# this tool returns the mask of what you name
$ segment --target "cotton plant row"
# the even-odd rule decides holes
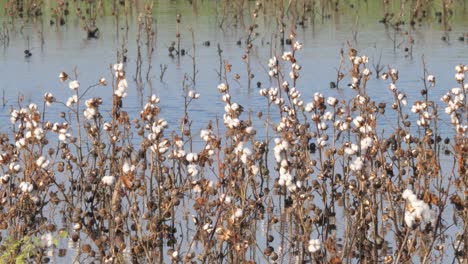
[[[468,68],[464,65],[457,65],[455,79],[460,86],[449,90],[441,99],[455,132],[452,146],[449,137],[442,142],[440,131],[439,101],[432,101],[428,95],[408,106],[407,97],[398,82],[401,73],[390,67],[380,78],[387,83],[394,101],[377,103],[366,94],[366,86],[372,75],[367,57],[350,48],[349,55],[350,88],[356,93],[348,101],[316,92],[310,100],[300,93],[300,51],[303,45],[291,36],[291,50],[269,60],[268,64],[272,87],[258,90],[267,105],[266,112],[253,117],[245,117],[244,108],[231,94],[229,80],[231,67],[225,64],[223,82],[217,87],[223,107],[223,117],[194,132],[190,115],[191,103],[203,96],[193,89],[185,89],[184,112],[179,129],[172,129],[164,118],[159,96],[151,95],[136,118],[124,110],[128,86],[125,76],[125,64],[113,65],[111,80],[102,79],[83,90],[81,82],[64,72],[59,74],[60,81],[66,82],[72,94],[62,102],[51,93],[45,93],[42,107],[32,104],[11,110],[11,134],[1,135],[0,163],[3,171],[0,179],[1,209],[0,226],[9,236],[19,239],[26,235],[38,235],[44,241],[35,258],[40,259],[56,247],[50,241],[55,233],[69,231],[69,240],[81,248],[78,260],[92,259],[104,262],[119,262],[129,258],[136,261],[163,262],[188,262],[197,259],[203,262],[303,262],[342,261],[355,258],[370,262],[412,261],[416,256],[426,263],[447,258],[450,246],[454,256],[466,256],[462,230],[467,227],[466,208],[462,201],[466,184],[468,143],[466,132],[468,117],[464,76]],[[111,90],[112,102],[97,97],[87,97],[88,91],[96,85]],[[61,121],[49,122],[48,106],[61,103],[66,110],[60,114]],[[440,158],[443,152],[456,157],[453,171],[443,171]],[[424,96],[436,87],[435,78],[424,71]],[[385,114],[395,117],[389,133],[376,124]],[[459,226],[450,228],[450,205]],[[111,103],[111,113],[103,113],[102,105]],[[264,136],[258,139],[257,128],[263,125]],[[194,137],[201,138],[201,145],[193,144]],[[60,211],[63,218],[48,217]],[[453,233],[458,235],[451,241],[448,236]],[[387,110],[386,103],[390,103],[392,112]]]
[[[369,252],[372,259],[377,262],[378,256],[377,251],[389,244],[388,231],[384,228],[379,232],[380,219],[394,223],[397,235],[394,239],[394,244],[407,238],[423,219],[428,225],[420,228],[440,228],[449,224],[436,217],[428,218],[428,215],[443,215],[447,198],[451,197],[453,203],[461,189],[441,192],[442,185],[449,189],[453,176],[444,181],[436,151],[440,151],[441,146],[434,143],[441,142],[440,135],[436,134],[438,127],[432,123],[439,121],[436,103],[427,99],[418,101],[411,107],[411,112],[418,115],[416,131],[424,131],[422,139],[415,134],[405,110],[407,102],[405,93],[397,88],[399,73],[397,69],[391,68],[380,77],[384,80],[391,80],[389,87],[396,100],[390,106],[396,113],[398,129],[389,138],[379,137],[382,133],[376,125],[379,116],[385,114],[385,104],[373,102],[366,94],[366,84],[372,74],[367,65],[369,59],[365,56],[359,57],[356,50],[349,51],[351,88],[357,92],[355,99],[340,102],[334,97],[325,98],[321,93],[315,93],[311,103],[300,101],[300,94],[295,87],[289,87],[288,81],[283,79],[278,61],[275,57],[269,60],[270,75],[279,86],[262,89],[258,92],[268,100],[268,105],[276,105],[280,114],[280,119],[271,129],[280,136],[274,140],[275,144],[273,150],[278,170],[277,184],[287,189],[295,207],[295,198],[300,187],[311,185],[321,191],[323,210],[335,210],[335,194],[339,194],[339,198],[352,194],[354,199],[350,216],[358,222],[365,220],[360,239],[367,240],[369,236],[374,237],[367,243],[375,243],[377,250]],[[462,75],[466,70],[464,65],[457,65],[455,79],[462,87],[453,88],[442,100],[446,103],[454,97],[457,103],[451,103],[452,108],[446,110],[459,137],[466,138],[464,127],[459,125],[467,120],[463,113],[450,114],[451,109],[460,107],[461,111],[465,114],[466,105],[463,99],[467,89]],[[321,184],[311,177],[305,181],[297,180],[297,172],[291,173],[291,164],[296,156],[287,153],[293,149],[305,146],[301,136],[309,136],[313,145],[312,149],[317,148],[318,155],[312,155],[310,159],[313,167],[308,169],[308,162],[301,162],[301,169],[312,172],[316,169],[318,180],[324,180],[326,184]],[[329,232],[329,224],[334,231],[337,227],[330,214],[319,210],[316,218],[318,226],[325,226],[311,231],[309,235],[317,234],[322,237],[322,241],[328,242],[325,238],[331,235],[335,240],[340,231]],[[427,239],[430,235],[414,231],[413,246],[408,251],[406,242],[391,245],[399,250],[385,257],[387,263],[393,261],[395,256],[398,260],[411,258],[411,252],[416,252],[417,239]],[[403,190],[407,193],[411,191],[408,186],[416,190],[424,196],[424,200],[415,200],[414,195],[404,195],[410,208],[400,218],[394,214],[404,211],[401,206],[394,206],[394,200],[401,201]],[[291,71],[289,75],[292,82],[297,83],[299,67],[293,52],[284,52],[282,60],[291,63]],[[367,258],[364,255],[355,256],[352,248],[343,247],[337,256]],[[435,77],[429,74],[424,81],[425,86],[431,88],[435,87]],[[358,226],[342,226],[346,237]],[[309,242],[309,249],[315,253],[316,240],[312,238]],[[444,241],[434,239],[430,247],[426,252],[433,250],[433,245]],[[430,260],[430,252],[420,257],[426,262]],[[408,236],[399,227],[405,221]],[[433,167],[424,171],[422,168],[432,162]],[[323,216],[329,219],[327,224],[323,223]],[[305,133],[301,130],[304,126],[309,128]],[[463,175],[459,175],[458,181],[463,181]],[[364,245],[354,245],[363,250]],[[396,168],[398,179],[394,179]],[[304,206],[299,199],[298,206]],[[329,259],[337,257],[330,254]],[[437,245],[436,249],[444,248]],[[305,224],[302,230],[307,230]]]

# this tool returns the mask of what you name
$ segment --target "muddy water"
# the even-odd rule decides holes
[[[195,8],[186,3],[164,2],[154,6],[156,37],[155,51],[150,59],[145,56],[147,48],[142,37],[143,73],[143,97],[153,93],[161,96],[164,116],[174,121],[181,117],[180,107],[183,102],[183,76],[193,77],[192,54],[192,39],[189,28],[193,28],[195,37],[196,79],[195,89],[201,94],[201,99],[193,104],[201,125],[221,112],[223,107],[215,88],[220,81],[218,76],[220,59],[217,49],[218,42],[222,50],[222,61],[226,60],[233,65],[233,73],[229,79],[235,95],[234,100],[244,105],[245,109],[261,110],[266,103],[257,94],[257,82],[261,82],[263,87],[271,87],[266,70],[268,58],[274,55],[280,56],[282,47],[273,44],[276,26],[273,19],[266,17],[258,19],[258,32],[251,55],[252,72],[255,76],[251,82],[251,89],[247,88],[247,69],[242,59],[245,49],[246,30],[241,24],[250,24],[247,16],[245,23],[226,22],[224,28],[218,28],[220,19],[214,11],[218,7],[213,3],[201,3]],[[339,52],[341,48],[348,49],[348,42],[363,55],[368,55],[372,63],[376,63],[381,56],[380,65],[395,67],[400,71],[400,89],[406,92],[410,100],[418,97],[422,74],[422,55],[426,61],[428,71],[436,75],[438,84],[433,93],[437,97],[456,84],[453,78],[455,64],[466,62],[467,42],[457,40],[468,27],[468,21],[459,19],[454,16],[450,32],[433,17],[414,27],[404,26],[401,32],[395,32],[393,28],[378,22],[382,15],[382,8],[360,4],[352,8],[345,6],[337,12],[327,11],[331,17],[307,22],[305,27],[298,26],[296,30],[297,39],[303,43],[303,50],[299,53],[298,62],[303,66],[297,87],[307,102],[314,92],[319,91],[326,95],[332,95],[345,98],[353,94],[347,87],[348,77],[339,84],[344,89],[330,90],[330,82],[336,80],[336,72],[339,62]],[[50,92],[63,101],[71,94],[66,84],[59,83],[58,72],[65,71],[72,75],[75,70],[82,87],[96,83],[100,77],[111,78],[109,66],[117,61],[117,51],[123,47],[128,50],[126,68],[130,86],[129,95],[124,104],[137,112],[142,102],[134,82],[137,58],[136,36],[137,28],[137,12],[143,8],[136,6],[127,19],[122,17],[117,21],[113,16],[103,16],[96,21],[101,35],[98,39],[88,39],[76,18],[70,17],[64,26],[49,25],[49,21],[45,16],[34,21],[11,20],[7,17],[2,17],[2,22],[9,30],[9,43],[4,45],[0,53],[0,71],[2,75],[0,90],[4,92],[2,116],[8,115],[10,105],[16,107],[19,95],[23,95],[26,102],[39,102],[45,92]],[[181,34],[181,47],[187,51],[187,55],[179,57],[168,57],[168,48],[175,39],[175,15],[178,11],[182,13]],[[377,101],[384,100],[390,96],[386,82],[374,80],[369,83],[368,92]],[[110,87],[94,89],[89,95],[110,96]],[[413,52],[405,52],[405,48],[412,48],[408,43],[409,36],[414,39]],[[33,55],[26,58],[23,53],[27,48]],[[161,68],[168,65],[161,82]],[[462,16],[466,10],[457,8],[457,15]],[[152,67],[146,79],[149,60]],[[235,81],[233,77],[236,72],[241,78]],[[211,46],[203,45],[208,40]],[[239,39],[243,44],[237,45]]]

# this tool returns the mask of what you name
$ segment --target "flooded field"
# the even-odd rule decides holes
[[[0,35],[0,65],[2,97],[0,143],[0,263],[306,263],[466,263],[468,259],[468,207],[466,186],[468,182],[468,114],[466,73],[468,61],[468,3],[464,1],[343,1],[281,0],[237,1],[18,1],[2,0]]]

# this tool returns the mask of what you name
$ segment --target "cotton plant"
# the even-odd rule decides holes
[[[125,77],[125,74],[124,67],[123,63],[118,63],[113,66],[113,67],[117,85],[116,89],[114,90],[114,94],[119,98],[123,98],[127,96],[127,93],[128,83]]]
[[[468,118],[467,101],[466,94],[468,90],[468,83],[465,83],[465,74],[468,70],[468,66],[461,64],[455,67],[456,72],[455,77],[460,86],[452,88],[443,96],[442,95],[441,101],[447,105],[445,108],[445,113],[449,115],[451,124],[455,127],[456,133],[461,136],[466,136],[468,128]]]
[[[422,223],[432,224],[434,221],[431,210],[428,204],[422,200],[418,199],[411,189],[407,189],[403,192],[402,196],[406,201],[404,220],[406,224],[409,228],[413,228],[417,226]]]

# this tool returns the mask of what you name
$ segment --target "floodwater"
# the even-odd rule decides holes
[[[252,19],[245,13],[245,21],[228,20],[223,27],[219,27],[220,17],[213,11],[220,8],[215,1],[193,1],[198,5],[192,5],[187,1],[156,1],[154,8],[155,50],[149,58],[144,36],[141,41],[143,88],[138,91],[136,82],[138,14],[145,10],[142,4],[134,6],[127,17],[122,15],[118,20],[108,12],[96,21],[100,34],[98,38],[88,38],[76,16],[71,16],[63,26],[49,24],[50,17],[45,16],[34,19],[13,19],[5,15],[0,18],[3,35],[8,28],[9,41],[0,42],[0,93],[3,106],[0,110],[0,126],[8,126],[10,108],[34,102],[41,106],[44,93],[50,92],[59,100],[65,102],[72,93],[67,82],[62,83],[57,76],[64,70],[71,76],[76,76],[83,88],[95,84],[102,77],[112,81],[111,65],[117,62],[118,51],[127,50],[125,64],[129,86],[129,94],[124,100],[124,109],[134,116],[138,115],[143,101],[151,94],[155,94],[161,98],[161,116],[169,121],[172,129],[177,130],[179,121],[183,116],[184,94],[184,84],[201,94],[200,99],[193,102],[189,108],[189,116],[194,122],[193,127],[196,131],[207,125],[208,121],[223,117],[224,106],[217,89],[218,84],[224,81],[219,78],[220,61],[226,61],[232,64],[232,72],[228,77],[234,101],[240,103],[248,111],[256,112],[265,110],[267,101],[258,94],[257,81],[263,89],[273,86],[268,77],[268,59],[275,55],[280,58],[283,47],[272,44],[277,31],[275,19],[260,15],[251,53],[252,72],[255,76],[248,87],[246,66],[242,58],[245,52],[246,28]],[[369,1],[348,1],[356,2],[352,8],[348,2],[338,11],[327,9],[323,17],[319,15],[294,29],[297,40],[303,44],[303,49],[297,54],[298,62],[303,67],[297,86],[307,104],[315,92],[340,98],[349,98],[355,94],[347,86],[348,76],[341,82],[339,89],[330,89],[330,82],[335,81],[340,58],[340,49],[344,49],[346,55],[349,45],[358,50],[359,54],[369,56],[371,65],[380,59],[380,65],[397,68],[400,73],[398,88],[408,94],[408,105],[420,98],[419,92],[422,87],[423,63],[424,58],[428,73],[436,75],[437,85],[431,92],[433,98],[439,98],[457,84],[453,77],[455,64],[468,63],[468,39],[459,40],[460,36],[468,32],[467,7],[461,4],[447,24],[439,23],[433,9],[428,18],[414,26],[403,25],[401,32],[378,22],[383,16],[383,7]],[[374,76],[368,84],[368,94],[377,101],[390,102],[392,97],[388,87],[388,82],[375,78],[375,69]],[[182,13],[181,32],[181,47],[187,51],[185,56],[169,56],[168,48],[176,38],[176,13]],[[110,113],[111,86],[93,88],[85,97],[102,96]],[[63,105],[55,104],[45,112],[50,119],[58,118],[58,112],[64,111]],[[289,17],[285,17],[287,35],[292,28]],[[190,81],[193,75],[193,57],[195,57],[195,85]],[[193,43],[190,28],[194,32],[195,51],[192,47]],[[26,58],[24,50],[29,50],[32,55]],[[411,38],[415,41],[412,47],[407,40]],[[345,75],[350,70],[346,60]],[[220,59],[218,51],[218,44],[222,51]],[[163,67],[168,67],[161,77],[161,72]],[[18,97],[23,97],[25,101],[19,102]],[[384,123],[390,121],[384,119],[379,121]],[[234,79],[236,72],[240,78]],[[9,132],[6,128],[0,132]]]
[[[223,106],[216,88],[220,81],[218,73],[220,61],[216,44],[222,49],[222,60],[232,64],[232,74],[228,77],[233,93],[233,100],[243,105],[246,110],[258,111],[265,108],[265,100],[258,95],[257,82],[266,88],[272,87],[267,72],[267,60],[274,55],[281,57],[281,46],[271,45],[276,27],[273,19],[261,16],[257,21],[256,37],[251,55],[252,72],[255,76],[251,82],[251,89],[247,88],[247,70],[242,58],[245,51],[246,30],[239,21],[237,27],[233,21],[227,21],[222,29],[218,26],[220,18],[211,10],[218,8],[214,2],[200,2],[196,8],[183,1],[160,1],[154,6],[156,36],[155,50],[151,58],[146,58],[147,50],[142,37],[143,75],[143,88],[141,94],[145,100],[152,92],[161,98],[162,115],[169,120],[179,120],[182,116],[184,76],[193,77],[192,55],[192,37],[189,28],[193,29],[195,39],[196,79],[195,89],[201,94],[200,99],[192,104],[191,108],[196,114],[200,127],[223,112]],[[350,78],[345,78],[340,84],[341,89],[330,89],[330,82],[335,80],[340,58],[339,51],[343,48],[346,54],[349,42],[362,55],[370,56],[370,64],[376,63],[381,56],[380,65],[398,68],[400,72],[399,88],[408,94],[410,105],[412,98],[417,98],[422,84],[422,57],[424,56],[428,72],[437,77],[437,88],[430,92],[439,97],[457,84],[454,79],[454,66],[467,61],[468,42],[457,40],[468,30],[468,21],[461,19],[468,12],[465,7],[456,10],[450,32],[434,16],[413,27],[405,24],[400,32],[395,32],[393,28],[378,22],[383,16],[383,7],[376,7],[359,1],[353,8],[345,6],[339,11],[328,11],[330,18],[316,18],[295,29],[296,39],[304,45],[298,56],[298,62],[303,67],[297,86],[305,102],[309,101],[314,92],[320,92],[327,96],[346,98],[354,94],[347,87]],[[102,77],[111,80],[110,65],[117,62],[117,51],[124,47],[128,50],[126,67],[129,84],[129,95],[124,101],[125,109],[138,111],[141,105],[141,96],[134,81],[137,61],[137,51],[136,38],[138,14],[144,7],[137,5],[127,18],[122,17],[118,20],[108,15],[97,19],[100,35],[98,39],[88,39],[78,20],[71,16],[64,26],[50,25],[46,16],[33,21],[13,20],[5,16],[0,20],[9,32],[9,42],[0,47],[0,62],[2,101],[4,105],[0,114],[7,117],[11,106],[17,107],[19,95],[23,95],[26,102],[41,102],[44,92],[51,92],[58,99],[64,101],[72,94],[65,83],[61,83],[58,78],[59,72],[64,71],[73,76],[75,70],[82,87],[94,84]],[[176,34],[175,13],[182,13],[181,34],[181,47],[187,51],[187,55],[178,57],[168,57],[168,49]],[[377,101],[385,101],[391,95],[387,88],[388,82],[373,79],[368,85],[368,94]],[[94,88],[88,96],[98,95],[110,99],[111,90],[110,86]],[[408,35],[415,39],[411,52],[405,52],[405,48],[412,48],[408,43]],[[167,68],[161,81],[161,67],[165,64]],[[25,49],[30,50],[32,56],[24,57]],[[152,67],[146,79],[149,61]],[[236,73],[240,76],[240,80],[233,80]],[[248,25],[250,20],[247,15],[244,24]],[[203,45],[208,40],[211,46]],[[128,19],[128,31],[125,23]],[[344,68],[345,75],[349,68]],[[243,44],[237,45],[239,39]]]

